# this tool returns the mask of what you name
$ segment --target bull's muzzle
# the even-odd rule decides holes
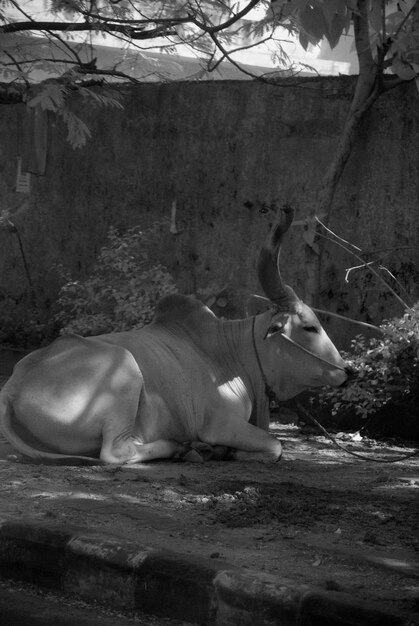
[[[357,376],[358,372],[358,371],[350,366],[345,366],[344,370],[347,376],[346,380],[338,387],[344,387],[351,383]]]

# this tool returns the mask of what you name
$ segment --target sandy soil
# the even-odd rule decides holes
[[[304,436],[297,427],[275,424],[272,429],[284,442],[284,460],[278,464],[210,461],[204,464],[161,462],[120,468],[100,466],[75,467],[26,464],[8,459],[9,446],[0,447],[0,521],[11,519],[28,519],[94,529],[135,540],[142,545],[155,546],[216,559],[222,564],[235,564],[241,567],[270,573],[326,589],[339,590],[367,599],[378,601],[392,610],[398,609],[409,615],[419,614],[418,520],[419,457],[393,464],[363,462],[343,453],[322,437]],[[365,440],[356,444],[346,443],[351,449],[370,455],[391,458],[409,451]]]

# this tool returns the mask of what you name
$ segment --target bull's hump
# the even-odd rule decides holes
[[[216,316],[203,304],[191,296],[187,296],[175,294],[167,296],[160,301],[156,308],[154,322],[164,326],[171,326],[174,324],[183,326],[198,325],[205,322],[207,323],[211,321],[217,322]]]

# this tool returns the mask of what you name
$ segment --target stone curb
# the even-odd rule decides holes
[[[134,542],[97,532],[28,522],[7,521],[0,524],[0,574],[8,578],[24,580],[58,591],[68,592],[118,608],[135,609],[161,616],[217,626],[329,626],[408,626],[409,620],[399,614],[389,614],[375,604],[359,600],[344,593],[318,590],[273,576],[247,571],[210,559],[142,546]]]

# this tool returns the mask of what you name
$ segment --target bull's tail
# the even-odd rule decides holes
[[[102,463],[99,458],[94,458],[86,456],[67,455],[38,450],[27,443],[17,434],[13,426],[14,416],[13,405],[8,390],[8,385],[7,383],[0,392],[0,438],[3,438],[20,453],[38,463],[45,463],[75,465],[101,465]]]

